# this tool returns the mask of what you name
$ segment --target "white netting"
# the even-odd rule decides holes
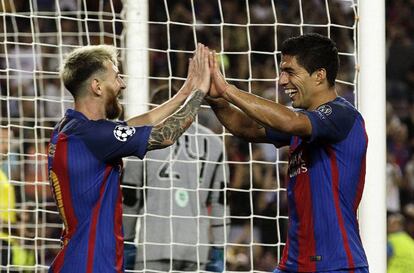
[[[1,240],[2,270],[27,270],[45,271],[58,251],[61,225],[53,199],[50,193],[46,167],[46,148],[52,128],[72,102],[71,96],[64,89],[58,77],[58,69],[66,52],[80,45],[107,43],[120,48],[121,68],[128,78],[125,64],[132,50],[126,48],[126,39],[129,29],[126,17],[126,1],[116,0],[7,0],[0,2],[0,32],[1,142],[2,169],[15,191],[2,190],[7,181],[1,181],[1,231],[13,240]],[[357,63],[357,8],[354,1],[336,0],[315,1],[287,0],[280,1],[258,0],[179,1],[150,0],[148,27],[149,34],[148,47],[135,50],[147,52],[149,57],[149,73],[146,77],[150,91],[163,84],[181,86],[186,73],[187,63],[197,42],[202,42],[219,53],[226,78],[240,88],[287,105],[287,97],[279,92],[277,83],[280,54],[277,47],[286,38],[309,32],[316,32],[330,36],[339,45],[341,66],[337,80],[339,93],[350,101],[355,102],[357,75],[355,67]],[[263,144],[251,145],[226,133],[206,106],[197,121],[211,129],[224,141],[223,150],[227,155],[230,173],[227,190],[230,194],[227,200],[231,208],[230,236],[226,238],[226,271],[272,271],[281,255],[285,240],[287,217],[285,190],[286,152]],[[9,258],[15,244],[26,250],[27,259],[21,267]],[[128,86],[129,91],[148,92],[139,86]],[[126,106],[143,102],[124,101]],[[18,220],[12,221],[14,211]],[[143,20],[127,18],[132,22]],[[15,194],[15,205],[11,200]]]

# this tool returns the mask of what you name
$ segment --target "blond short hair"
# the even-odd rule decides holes
[[[60,74],[61,78],[66,88],[73,96],[76,99],[82,87],[90,76],[98,72],[102,72],[106,70],[105,63],[109,61],[118,66],[117,57],[117,50],[114,46],[106,45],[90,45],[78,48],[69,53],[65,59]]]

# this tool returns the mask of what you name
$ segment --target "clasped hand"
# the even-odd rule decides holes
[[[226,93],[226,89],[229,85],[220,71],[216,56],[216,51],[210,51],[208,47],[200,43],[199,42],[193,57],[189,61],[187,78],[184,84],[178,93],[186,97],[194,90],[199,90],[213,98],[221,97]]]

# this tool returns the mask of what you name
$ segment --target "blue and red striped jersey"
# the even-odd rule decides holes
[[[58,209],[64,224],[64,229],[62,235],[62,248],[51,265],[49,272],[57,273],[90,272],[100,273],[124,271],[123,256],[122,203],[122,195],[120,187],[120,178],[122,170],[122,157],[134,155],[143,158],[146,152],[147,143],[152,127],[148,126],[138,127],[131,127],[123,123],[118,123],[105,120],[92,121],[79,112],[69,109],[62,120],[56,126],[52,134],[49,146],[48,161],[48,166],[50,181]]]
[[[349,102],[339,96],[334,100],[319,107],[314,111],[300,111],[309,117],[312,125],[312,135],[306,139],[295,136],[286,137],[285,135],[267,128],[267,138],[276,143],[290,143],[288,172],[289,180],[287,189],[289,217],[288,237],[278,269],[296,272],[315,272],[368,267],[367,261],[360,237],[356,212],[361,199],[364,186],[366,153],[368,141],[362,116]]]

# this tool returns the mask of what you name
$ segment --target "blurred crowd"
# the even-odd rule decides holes
[[[389,272],[412,272],[414,265],[414,53],[414,38],[411,34],[414,29],[414,21],[412,17],[414,6],[414,1],[398,0],[394,1],[387,1],[386,12],[387,55],[386,74],[387,78],[386,85],[387,103],[386,108],[387,142],[386,184],[387,200],[387,219],[388,247],[387,251]],[[401,261],[398,256],[403,257]]]
[[[16,219],[7,214],[1,215],[1,229],[15,236],[23,248],[29,251],[38,249],[35,262],[41,270],[50,263],[59,247],[61,223],[48,186],[46,150],[51,129],[71,103],[71,97],[62,86],[57,73],[64,53],[79,45],[107,43],[120,47],[121,59],[125,56],[125,9],[121,0],[104,1],[50,0],[24,1],[11,0],[2,5],[3,17],[0,23],[2,40],[0,50],[1,169],[14,187]],[[338,92],[351,103],[355,103],[355,11],[352,1],[333,0],[326,6],[327,1],[253,0],[200,1],[150,0],[149,5],[149,91],[163,84],[181,86],[186,75],[188,60],[197,42],[202,42],[218,53],[225,76],[238,87],[289,106],[288,98],[277,86],[279,54],[277,46],[286,38],[308,32],[317,32],[332,37],[339,47],[341,65],[337,84]],[[287,229],[286,186],[287,150],[275,150],[272,145],[260,144],[249,145],[241,140],[227,134],[209,109],[205,107],[197,120],[224,137],[230,169],[229,199],[232,221],[227,256],[227,270],[240,271],[257,270],[270,272],[274,269],[283,249]],[[387,210],[389,215],[400,217],[401,228],[414,238],[414,53],[413,21],[414,1],[404,0],[387,0]],[[125,62],[121,62],[121,71],[126,74]],[[36,11],[39,16],[30,17],[30,10]],[[148,90],[135,90],[142,93]]]

